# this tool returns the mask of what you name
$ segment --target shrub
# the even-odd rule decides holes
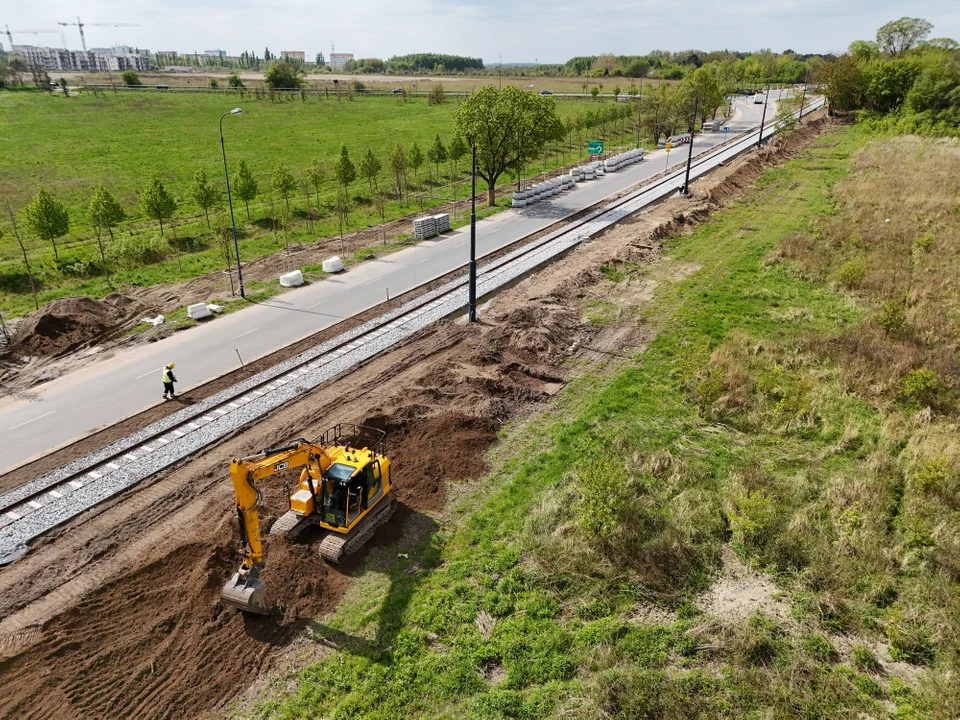
[[[802,643],[804,651],[807,655],[817,661],[824,662],[833,660],[836,656],[836,651],[830,642],[821,634],[815,633],[805,638]]]
[[[113,251],[119,264],[129,269],[133,269],[140,265],[155,263],[163,260],[166,256],[165,248],[168,246],[157,237],[139,237],[130,236],[118,239],[114,246]]]
[[[851,649],[850,660],[854,667],[860,670],[874,672],[880,669],[880,665],[872,651],[866,646],[862,644],[854,644]]]
[[[881,306],[876,316],[877,323],[888,336],[896,336],[903,332],[906,322],[904,314],[905,302],[903,299],[886,300]]]
[[[124,85],[129,86],[138,86],[142,85],[138,75],[134,70],[127,70],[121,73],[121,80]]]
[[[915,247],[919,250],[925,252],[929,252],[932,245],[934,239],[932,234],[928,234],[916,239],[914,243]]]
[[[919,368],[907,372],[901,380],[900,387],[900,396],[908,403],[912,405],[930,405],[934,402],[938,388],[938,381],[935,372],[926,368]]]
[[[839,267],[835,275],[836,281],[843,287],[849,290],[859,288],[866,274],[866,263],[863,257],[859,257],[848,261]]]
[[[885,631],[890,644],[890,655],[895,660],[921,665],[929,664],[934,659],[934,649],[932,640],[929,632],[919,619],[911,616],[904,616],[900,608],[895,606],[887,612]]]

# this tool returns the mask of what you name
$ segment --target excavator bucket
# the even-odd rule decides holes
[[[221,595],[223,602],[246,612],[258,614],[266,614],[270,611],[266,601],[264,583],[258,579],[248,578],[244,579],[237,571],[222,588]]]

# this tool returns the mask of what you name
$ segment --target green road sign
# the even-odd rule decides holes
[[[602,154],[604,151],[604,141],[588,141],[588,154]]]

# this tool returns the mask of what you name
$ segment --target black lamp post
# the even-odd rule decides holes
[[[476,207],[476,148],[475,143],[471,142],[471,207],[470,230],[470,248],[469,281],[468,320],[471,324],[476,322]]]
[[[683,195],[685,196],[689,195],[689,181],[692,159],[693,146],[695,131],[695,125],[698,109],[699,95],[695,96],[695,103],[693,113],[693,119],[690,128],[690,144],[683,188]]]
[[[221,115],[219,124],[220,128],[220,137],[228,199],[236,258],[238,273],[238,285],[241,298],[245,298],[244,289],[236,229],[234,217],[227,165],[222,127],[222,119],[228,115],[239,114],[243,111],[239,107]]]

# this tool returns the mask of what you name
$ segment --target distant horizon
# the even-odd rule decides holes
[[[363,0],[320,8],[308,0],[284,0],[270,5],[262,0],[240,0],[227,11],[210,0],[162,0],[150,6],[133,7],[126,3],[84,0],[35,0],[30,3],[10,3],[2,21],[10,27],[15,44],[54,47],[81,50],[76,15],[83,19],[87,48],[126,45],[136,48],[178,48],[182,55],[203,54],[205,49],[224,49],[233,58],[247,51],[262,57],[265,46],[279,56],[281,50],[302,50],[312,60],[321,51],[327,58],[332,50],[381,59],[418,52],[433,52],[483,58],[485,66],[499,65],[501,56],[514,58],[504,66],[560,65],[572,57],[606,54],[644,55],[655,49],[677,52],[694,48],[705,52],[734,48],[739,52],[794,50],[802,54],[843,53],[854,39],[872,40],[879,26],[906,15],[923,17],[935,26],[931,37],[960,37],[960,1],[930,0],[921,7],[891,0],[850,0],[846,3],[812,0],[801,6],[793,0],[748,0],[737,5],[693,0],[678,14],[651,0],[615,0],[601,10],[568,4],[482,5],[476,1],[412,0],[400,7],[382,0]],[[6,49],[9,41],[0,27],[0,40]],[[139,27],[113,27],[107,23],[135,24]],[[24,33],[21,29],[44,31],[40,35]]]

